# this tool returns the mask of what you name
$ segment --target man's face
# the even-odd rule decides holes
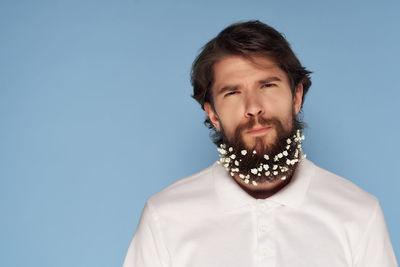
[[[293,118],[300,111],[303,91],[301,84],[298,86],[294,95],[292,94],[287,75],[270,59],[263,57],[254,57],[251,61],[243,57],[237,56],[229,56],[217,62],[214,66],[214,83],[212,89],[212,96],[214,104],[214,109],[210,103],[205,103],[204,106],[206,112],[216,129],[223,132],[228,140],[231,141],[239,137],[248,149],[254,149],[264,151],[275,145],[282,132],[286,133],[291,131],[293,126]]]

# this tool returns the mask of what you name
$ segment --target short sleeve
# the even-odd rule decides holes
[[[377,202],[372,215],[369,221],[362,237],[355,248],[353,256],[353,267],[398,267],[391,243],[383,213],[378,200]]]
[[[145,204],[139,224],[128,249],[123,265],[123,267],[169,267],[168,254],[162,238],[158,219],[149,201]]]

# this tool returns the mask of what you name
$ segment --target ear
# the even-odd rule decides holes
[[[303,91],[303,84],[301,83],[299,83],[294,93],[293,100],[293,106],[295,114],[296,116],[299,113],[302,105]]]
[[[217,114],[211,104],[207,102],[205,102],[204,105],[204,109],[214,127],[219,131],[221,131],[221,126],[220,121]]]

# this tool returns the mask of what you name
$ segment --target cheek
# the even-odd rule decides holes
[[[264,107],[266,116],[268,117],[268,114],[278,117],[286,117],[288,113],[292,113],[292,103],[285,98],[282,98],[276,97],[274,98],[270,98],[265,100],[264,103]]]
[[[243,112],[242,108],[238,105],[225,105],[223,109],[221,108],[218,110],[219,120],[222,127],[227,136],[233,136],[234,133],[236,129],[240,124],[243,117]]]
[[[222,116],[220,121],[223,129],[228,136],[232,136],[235,132],[236,128],[240,125],[240,121],[238,119],[237,121],[237,116],[235,116],[234,112],[232,112],[228,114],[228,116],[223,117]]]
[[[271,99],[268,102],[265,106],[266,111],[265,109],[266,118],[274,117],[280,120],[285,130],[289,130],[292,126],[292,120],[294,112],[294,107],[293,103],[290,98],[284,97],[286,98],[279,98]]]

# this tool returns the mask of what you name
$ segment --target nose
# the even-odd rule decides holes
[[[256,95],[248,95],[246,99],[246,107],[245,116],[249,118],[259,116],[264,114],[264,107],[263,107],[261,98]]]

